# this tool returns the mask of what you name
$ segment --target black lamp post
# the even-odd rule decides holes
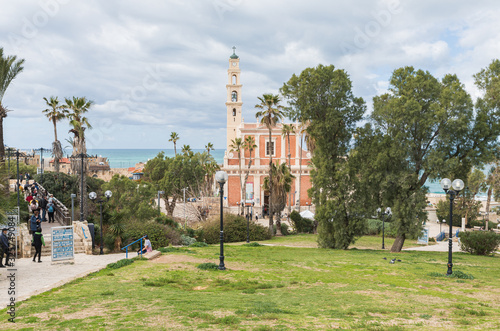
[[[247,211],[246,215],[247,221],[247,238],[246,242],[248,243],[250,242],[249,237],[249,227],[250,213],[250,209],[251,205],[249,203],[247,206],[246,204],[247,210],[245,211]]]
[[[19,178],[19,157],[20,153],[19,150],[16,150],[15,156],[16,154],[17,170],[17,206],[19,211],[20,205],[20,198],[19,185],[20,187]]]
[[[389,207],[388,206],[384,212],[382,212],[381,208],[379,208],[377,209],[377,213],[382,215],[383,226],[382,229],[383,234],[382,243],[382,249],[385,249],[385,220],[384,216],[386,216],[390,217],[392,214],[391,208]]]
[[[450,203],[449,229],[449,242],[448,263],[448,267],[447,274],[450,275],[452,274],[452,266],[453,268],[452,259],[452,234],[453,228],[452,230],[453,212],[453,201],[458,193],[464,188],[464,182],[460,179],[456,179],[452,182],[449,178],[445,178],[441,180],[441,186],[445,192],[449,195]]]
[[[96,201],[97,195],[95,192],[91,192],[90,194],[89,192],[89,198],[94,202],[96,202],[100,204],[100,249],[100,255],[103,255],[103,228],[102,221],[103,223],[102,206],[104,200],[100,199]],[[111,196],[112,196],[112,192],[108,189],[105,193],[105,196],[107,199],[108,202]]]
[[[228,180],[228,176],[226,172],[222,171],[217,171],[215,175],[215,180],[219,183],[220,187],[219,193],[220,197],[220,259],[219,270],[225,270],[223,248],[223,240],[224,242],[223,235],[223,205],[224,185],[227,180]]]

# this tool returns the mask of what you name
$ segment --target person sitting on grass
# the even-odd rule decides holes
[[[147,234],[142,238],[145,239],[145,242],[141,253],[141,250],[138,251],[138,254],[144,254],[148,252],[152,252],[152,246]]]

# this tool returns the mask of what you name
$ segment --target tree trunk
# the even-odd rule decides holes
[[[281,236],[283,235],[281,231],[281,214],[279,211],[276,215],[276,236]]]
[[[272,157],[273,149],[275,148],[269,148],[268,152],[269,154],[269,207],[269,231],[272,237],[274,235],[273,226],[273,214],[272,193],[272,186],[273,188],[272,181]],[[273,146],[272,145],[272,130],[273,129],[269,128],[269,147]]]
[[[395,240],[391,248],[391,252],[401,252],[402,249],[405,241],[405,234],[400,234],[402,235],[397,235]]]
[[[291,160],[290,143],[290,136],[291,135],[287,134],[288,142],[288,162],[290,174],[292,173],[291,168]],[[292,203],[291,198],[292,200],[292,193],[291,191],[287,194],[289,194],[289,198],[288,215],[288,219],[290,219],[290,218]]]
[[[300,139],[301,139],[300,143],[299,160],[299,175],[298,192],[298,201],[299,199],[298,208],[298,212],[300,213],[301,210],[300,205],[301,187],[302,161],[302,152],[303,144],[302,133]]]
[[[490,204],[492,193],[492,185],[490,185],[487,192],[487,195],[486,208],[485,210],[488,214],[490,209]]]
[[[163,198],[163,199],[165,203],[165,207],[167,212],[167,216],[173,217],[173,213],[176,205],[176,198],[174,197],[172,198],[172,202],[169,202],[168,196],[167,198]]]
[[[4,136],[3,138],[3,121],[4,117],[5,117],[3,113],[3,109],[0,109],[0,163],[3,163],[5,159]],[[0,108],[2,107],[0,104]]]

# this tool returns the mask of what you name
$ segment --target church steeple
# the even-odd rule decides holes
[[[233,46],[233,54],[229,57],[228,80],[228,84],[226,85],[227,91],[227,99],[226,103],[227,111],[227,143],[228,151],[232,140],[237,137],[237,130],[241,123],[242,119],[242,100],[241,91],[242,87],[240,80],[239,57],[235,53],[236,47]]]

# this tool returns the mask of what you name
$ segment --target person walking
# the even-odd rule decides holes
[[[55,207],[53,202],[49,201],[49,203],[47,205],[48,219],[49,217],[48,223],[54,223],[55,221],[54,219]]]
[[[41,216],[42,222],[46,222],[47,221],[46,216],[47,201],[43,195],[41,194],[40,200],[39,203],[39,207],[41,211]]]
[[[31,212],[38,211],[39,211],[39,206],[37,200],[33,199],[32,199],[29,207]]]
[[[41,227],[41,220],[39,216],[39,211],[37,210],[35,210],[33,215],[31,216],[30,223],[30,230],[33,235],[36,231],[38,227]]]
[[[8,230],[7,228],[3,228],[1,233],[0,236],[0,250],[1,248],[0,257],[0,268],[5,268],[6,266],[10,266],[9,259],[10,258],[9,243],[7,235]],[[6,254],[5,266],[2,262],[4,254]]]
[[[38,256],[38,263],[41,263],[41,255],[42,245],[45,246],[44,238],[42,234],[42,230],[39,226],[34,234],[32,241],[35,248],[35,254],[33,258],[33,262],[35,262],[36,257]]]

